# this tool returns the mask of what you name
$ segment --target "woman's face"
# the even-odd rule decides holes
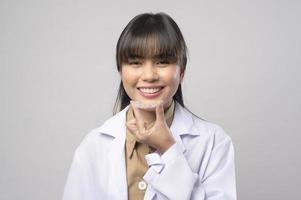
[[[176,92],[181,81],[182,81],[184,73],[180,71],[180,67],[176,64],[172,64],[167,61],[154,59],[140,59],[129,59],[128,63],[122,65],[122,68],[120,73],[123,84],[125,90],[128,95],[132,100],[139,101],[146,104],[154,104],[158,102],[158,100],[163,100],[165,109],[171,102],[172,98]]]

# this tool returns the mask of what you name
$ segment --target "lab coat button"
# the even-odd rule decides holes
[[[147,186],[148,185],[144,182],[146,181],[139,181],[138,184],[138,188],[141,190],[145,190]]]

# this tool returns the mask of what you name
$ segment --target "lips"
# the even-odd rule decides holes
[[[140,87],[138,88],[140,95],[141,95],[148,98],[154,98],[160,95],[163,88],[164,87]]]
[[[140,87],[142,88],[137,88],[144,93],[151,94],[155,93],[161,90],[162,88],[163,87],[151,88],[146,88]]]

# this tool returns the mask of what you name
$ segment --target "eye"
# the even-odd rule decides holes
[[[128,61],[128,65],[136,67],[142,65],[142,62],[139,60],[133,59],[135,60],[130,60]]]
[[[167,60],[159,60],[158,62],[157,60],[157,65],[164,67],[165,66],[171,63]]]
[[[137,61],[133,61],[128,63],[131,65],[137,65],[141,64],[141,63]]]

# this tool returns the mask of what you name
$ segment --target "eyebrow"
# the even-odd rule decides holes
[[[135,54],[131,54],[127,56],[127,59],[144,59],[144,57],[140,55]]]
[[[168,58],[173,57],[169,54],[162,53],[160,54],[154,55],[153,58],[158,59],[164,58]]]
[[[156,54],[152,56],[151,55],[151,59],[155,59],[156,60],[161,59],[165,59],[173,61],[178,59],[177,58],[175,55],[174,55],[170,53],[159,53],[161,54]],[[132,54],[129,54],[126,58],[126,60],[135,59],[146,59],[146,57],[141,55],[130,53]]]

